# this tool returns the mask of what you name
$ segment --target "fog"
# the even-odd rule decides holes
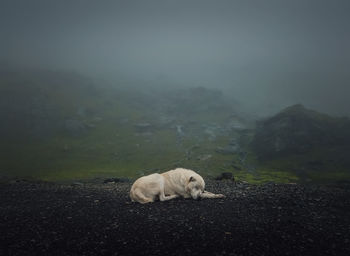
[[[346,0],[323,1],[319,0],[234,1],[180,0],[145,1],[39,0],[24,1],[10,0],[0,2],[0,60],[2,65],[58,70],[72,70],[88,76],[107,80],[118,86],[118,81],[129,79],[142,88],[146,84],[157,84],[161,86],[201,86],[220,89],[234,96],[246,110],[260,114],[276,112],[287,105],[301,103],[311,108],[335,115],[350,115],[350,88],[349,84],[350,72],[350,3]]]

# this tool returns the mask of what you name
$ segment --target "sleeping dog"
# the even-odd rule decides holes
[[[222,198],[226,196],[219,194],[215,194],[205,191],[205,183],[202,177],[198,174],[191,170],[180,168],[178,168],[164,173],[159,174],[157,173],[142,177],[136,180],[132,186],[130,192],[130,197],[133,202],[146,203],[153,202],[158,199],[161,201],[165,201],[180,197],[197,199],[204,198]]]

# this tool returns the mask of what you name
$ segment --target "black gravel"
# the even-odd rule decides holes
[[[281,185],[269,184],[258,186],[247,184],[208,180],[207,190],[228,195],[223,199],[210,199],[199,201],[180,199],[143,205],[130,202],[128,195],[131,183],[102,184],[83,184],[65,185],[46,183],[22,182],[0,183],[0,255],[350,255],[350,186],[346,185],[325,186],[285,184]]]

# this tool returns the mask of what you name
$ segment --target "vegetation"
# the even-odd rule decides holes
[[[92,81],[78,75],[56,72],[41,71],[15,74],[4,73],[0,86],[2,109],[0,116],[3,124],[0,130],[2,139],[0,146],[1,159],[0,164],[0,176],[33,178],[53,181],[78,180],[111,177],[126,177],[135,178],[149,173],[165,171],[177,167],[192,168],[202,175],[215,177],[223,172],[233,172],[236,179],[256,183],[274,182],[283,183],[316,181],[320,182],[350,179],[349,173],[342,161],[347,158],[348,146],[332,148],[318,147],[303,153],[288,154],[268,159],[260,159],[252,143],[255,137],[254,125],[237,112],[237,106],[218,91],[202,88],[165,90],[158,88],[148,88],[144,90],[128,89],[128,84],[113,86],[94,85]],[[334,120],[316,113],[307,111],[318,119],[326,118],[328,123]],[[294,107],[289,110],[295,116],[298,109]]]

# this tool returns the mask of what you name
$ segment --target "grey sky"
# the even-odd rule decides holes
[[[223,88],[235,94],[238,99],[252,109],[262,108],[270,112],[289,104],[300,103],[330,113],[350,115],[350,71],[350,1],[330,0],[251,1],[197,0],[127,1],[57,0],[22,0],[0,1],[1,59],[26,66],[68,69],[73,69],[94,76],[120,75],[142,80],[155,80],[160,77],[174,84]]]

